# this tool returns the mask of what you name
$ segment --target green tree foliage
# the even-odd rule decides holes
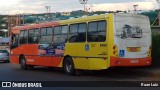
[[[25,23],[35,23],[36,21],[36,17],[34,16],[35,17],[31,16],[30,17],[26,17],[25,19]]]
[[[152,11],[148,12],[144,12],[140,14],[145,15],[149,17],[150,21],[151,24],[158,25],[158,20],[156,20],[157,16],[158,18],[158,12],[156,11]],[[157,21],[154,23],[155,20]]]
[[[160,50],[160,34],[154,34],[156,33],[152,34],[152,65],[155,66],[160,66],[160,54],[158,53]]]
[[[3,31],[0,31],[0,37],[5,35]]]
[[[7,20],[5,15],[0,15],[0,33],[0,37],[3,36],[5,36],[4,32],[2,31],[1,30],[6,29],[7,29],[7,24]],[[5,25],[6,25],[6,26],[2,26]]]
[[[80,10],[76,11],[72,11],[70,17],[80,17],[84,15],[84,11]],[[86,13],[86,12],[85,11],[85,13]]]

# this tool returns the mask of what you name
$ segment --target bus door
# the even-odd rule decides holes
[[[101,21],[97,21],[89,22],[88,25],[87,39],[87,43],[85,45],[85,52],[88,54],[86,54],[90,59],[89,58],[90,62],[89,66],[90,68],[91,69],[106,68],[107,66],[107,56],[108,52],[107,47],[108,46],[107,43],[107,39],[106,34],[107,36],[106,30],[107,24],[106,20],[99,20]]]
[[[11,39],[11,44],[10,42],[11,46],[10,49],[12,50],[13,49],[17,47],[18,47],[18,42],[19,34],[12,34]]]
[[[66,42],[65,51],[65,55],[70,55],[74,61],[75,67],[76,68],[80,69],[84,69],[88,68],[88,61],[84,59],[86,58],[85,45],[87,40],[86,39],[87,23],[85,22],[82,23],[70,24],[69,31],[69,38],[67,44]]]

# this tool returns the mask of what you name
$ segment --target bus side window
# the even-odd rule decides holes
[[[18,47],[18,37],[19,39],[18,34],[13,34],[12,32],[11,39],[11,49],[15,49],[13,48]]]
[[[90,42],[102,42],[106,41],[106,21],[95,21],[93,22],[89,22],[88,29],[88,36],[87,41]]]
[[[34,30],[32,28],[30,31],[29,29],[28,41],[29,45],[30,44],[34,43],[34,38],[33,40],[34,36]]]
[[[66,43],[67,42],[68,32],[68,25],[63,25],[59,26],[56,26],[54,29],[54,42],[55,44],[62,43]]]
[[[60,36],[62,27],[61,26],[57,26],[55,27],[54,28],[54,33],[53,40],[54,44],[59,43],[60,43],[61,34]]]
[[[18,46],[18,39],[19,37],[17,33],[15,36],[15,42],[13,44],[16,46]]]
[[[11,47],[9,48],[13,49],[17,47],[18,47],[18,38],[19,38],[18,34],[12,34],[11,39]]]
[[[35,44],[39,43],[40,31],[40,29],[35,29],[34,36],[34,43],[37,43]]]
[[[29,30],[28,41],[29,44],[35,44],[39,43],[40,30],[37,28],[38,29],[33,29]]]
[[[40,42],[42,44],[51,44],[53,40],[52,36],[53,34],[53,28],[51,27],[43,27],[45,28],[41,28]]]
[[[102,42],[106,41],[106,33],[107,35],[106,30],[106,21],[98,21],[98,30],[99,34],[98,38],[98,42]]]
[[[68,40],[67,41],[68,37],[68,29],[69,29],[68,25],[64,25],[62,26],[61,37],[61,41],[62,43],[66,43]]]
[[[20,44],[26,44],[27,43],[28,31],[26,30],[21,30],[20,33]]]
[[[77,35],[78,31],[78,24],[71,24],[69,28],[69,42],[71,43],[76,42]]]
[[[77,41],[75,42],[85,42],[86,40],[86,27],[87,27],[86,23],[82,23],[78,24],[78,32]]]
[[[11,42],[13,46],[15,42],[16,35],[12,33],[11,38]]]
[[[69,42],[73,43],[74,42],[85,42],[86,40],[86,27],[87,27],[86,23],[78,23],[80,24],[76,24],[70,25],[70,35]]]

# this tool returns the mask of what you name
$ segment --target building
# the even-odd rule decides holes
[[[0,41],[1,45],[3,43],[9,43],[9,38],[2,38],[1,36]]]

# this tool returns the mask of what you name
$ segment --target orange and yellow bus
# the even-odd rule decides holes
[[[76,70],[80,69],[81,70],[99,70],[106,69],[110,67],[118,67],[143,66],[147,66],[151,65],[151,32],[149,18],[145,16],[141,15],[125,14],[106,14],[102,15],[98,15],[72,19],[53,22],[21,26],[14,27],[12,30],[11,48],[11,52],[10,59],[11,57],[11,62],[16,64],[20,64],[21,69],[25,70],[30,67],[39,66],[58,67],[62,67],[66,73],[70,75],[74,75]]]

